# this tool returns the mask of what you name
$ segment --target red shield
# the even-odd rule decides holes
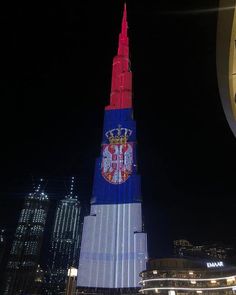
[[[102,176],[109,182],[113,184],[119,184],[125,182],[128,178],[132,172],[133,154],[133,149],[132,144],[128,143],[124,144],[107,144],[103,145],[102,158]]]

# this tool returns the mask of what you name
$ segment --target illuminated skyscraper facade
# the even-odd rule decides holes
[[[4,289],[4,295],[29,294],[41,294],[38,293],[42,283],[38,278],[40,253],[42,245],[43,237],[49,204],[49,200],[47,196],[43,191],[42,186],[42,180],[34,192],[25,197],[23,208],[21,211],[12,246],[6,272],[6,279]]]
[[[56,209],[55,219],[53,227],[52,237],[51,241],[50,258],[51,260],[49,270],[49,280],[47,293],[56,295],[61,292],[65,291],[67,274],[69,267],[73,266],[77,267],[79,255],[80,229],[81,206],[77,196],[75,195],[74,190],[76,185],[74,176],[73,178],[72,176],[70,190],[68,195],[64,199],[60,200],[58,205]]]
[[[90,288],[100,289],[107,289],[115,294],[115,289],[130,289],[139,287],[139,273],[146,268],[147,250],[146,233],[143,232],[141,198],[140,177],[137,170],[136,145],[136,124],[133,119],[132,96],[132,73],[130,68],[129,51],[129,45],[126,7],[125,5],[122,23],[122,28],[119,38],[118,52],[113,61],[110,103],[105,109],[103,137],[100,157],[96,161],[93,192],[90,215],[85,217],[84,221],[77,283],[78,289],[90,292]]]
[[[6,252],[6,231],[4,229],[0,229],[0,269],[3,269],[3,264],[4,256]]]

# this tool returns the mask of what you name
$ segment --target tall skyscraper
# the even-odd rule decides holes
[[[41,248],[49,204],[49,200],[47,196],[43,191],[42,182],[44,181],[41,179],[39,184],[36,188],[34,192],[25,197],[23,208],[21,211],[12,246],[6,272],[6,280],[4,290],[4,295],[31,294],[37,294],[37,290],[39,289],[42,282],[38,278],[38,273],[40,269],[39,265]]]
[[[56,210],[55,218],[54,222],[51,242],[50,257],[51,260],[49,270],[49,280],[47,293],[56,295],[60,292],[64,292],[66,287],[66,282],[67,274],[69,267],[74,266],[78,266],[79,251],[80,233],[80,229],[81,207],[78,198],[74,192],[75,190],[76,182],[74,177],[72,177],[71,182],[70,189],[68,195],[64,199],[60,200]]]
[[[4,256],[6,252],[6,233],[5,229],[0,229],[0,269],[3,269],[3,264]]]
[[[5,271],[6,264],[7,260],[6,258],[8,254],[7,247],[7,243],[6,230],[2,228],[0,228],[0,269],[2,273]],[[4,293],[3,292],[2,287],[3,289],[3,281],[4,277],[2,276],[0,276],[0,294]]]
[[[137,171],[136,144],[136,124],[133,119],[132,98],[132,73],[130,68],[129,51],[129,46],[126,4],[124,9],[121,32],[119,36],[118,52],[113,61],[110,103],[105,109],[103,137],[100,157],[96,161],[93,192],[90,215],[85,217],[83,229],[78,274],[77,287],[85,292],[91,288],[104,288],[103,293],[107,288],[115,294],[115,289],[138,288],[139,273],[146,268],[147,250],[146,233],[143,232],[140,178]]]

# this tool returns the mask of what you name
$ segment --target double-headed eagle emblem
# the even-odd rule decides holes
[[[102,176],[109,182],[113,184],[120,184],[126,181],[132,172],[133,158],[133,147],[132,143],[128,142],[128,137],[132,134],[132,130],[118,126],[118,128],[110,130],[106,132],[106,136],[109,140],[109,144],[104,144],[102,152]]]

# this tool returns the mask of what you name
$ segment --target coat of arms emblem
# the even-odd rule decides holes
[[[130,129],[120,127],[109,131],[105,133],[109,140],[110,144],[104,144],[102,151],[102,176],[109,182],[113,184],[120,184],[126,181],[132,172],[133,156],[133,147],[132,143],[126,141],[132,132]]]

